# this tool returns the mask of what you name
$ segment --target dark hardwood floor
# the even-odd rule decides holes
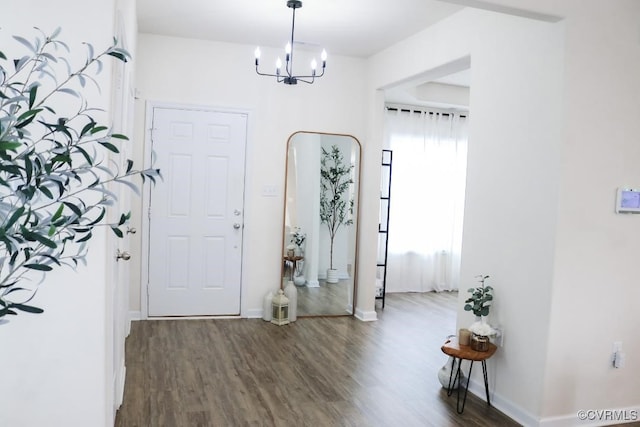
[[[116,427],[274,426],[435,426],[515,426],[519,425],[480,399],[470,394],[464,413],[459,416],[455,410],[455,396],[448,397],[438,381],[437,372],[447,360],[440,347],[446,337],[455,330],[456,293],[390,294],[377,322],[362,322],[350,317],[328,317],[302,318],[290,325],[279,327],[259,319],[223,320],[159,320],[134,322],[127,344],[127,374],[124,402],[117,415]]]

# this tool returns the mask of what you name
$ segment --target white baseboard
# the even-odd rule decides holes
[[[539,425],[539,420],[535,417],[514,403],[498,394],[492,392],[490,383],[489,394],[490,392],[491,405],[521,425],[531,427]],[[472,393],[482,400],[486,401],[486,394],[483,382],[478,382],[472,379],[469,384],[469,392]]]
[[[259,309],[247,309],[244,316],[241,317],[252,318],[262,318],[263,316],[263,311],[265,311],[261,308]]]
[[[317,280],[309,280],[306,282],[306,286],[310,288],[315,288],[320,287],[319,281]]]
[[[539,419],[512,402],[498,394],[492,393],[490,388],[491,405],[515,421],[524,426],[531,427],[596,427],[605,426],[613,424],[622,424],[640,421],[640,406],[597,411],[595,410],[584,412],[587,419],[581,420],[578,415],[579,411],[567,415],[550,417]],[[469,386],[469,392],[483,400],[487,399],[483,383],[471,379]]]
[[[374,311],[364,311],[356,308],[355,317],[358,319],[362,321],[377,321],[377,313],[374,309]]]
[[[574,413],[567,415],[543,418],[538,425],[540,427],[568,427],[581,426],[589,427],[625,424],[640,421],[640,405],[633,407],[621,408],[602,410],[604,409],[591,409],[578,410]],[[581,419],[580,414],[585,420]]]
[[[142,315],[141,311],[129,311],[129,322],[142,320]]]
[[[117,371],[114,376],[114,412],[118,410],[123,402],[125,386],[126,376],[126,368],[124,359],[122,359],[121,363]]]

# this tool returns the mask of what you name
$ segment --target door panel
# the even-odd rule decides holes
[[[200,110],[154,108],[152,142],[158,165],[165,180],[154,188],[151,195],[148,303],[149,316],[240,315],[241,264],[242,254],[242,221],[244,210],[244,163],[246,139],[246,115]]]

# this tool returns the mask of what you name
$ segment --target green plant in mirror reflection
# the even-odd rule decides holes
[[[344,162],[344,157],[337,145],[332,145],[330,150],[322,149],[320,175],[321,173],[320,216],[321,222],[327,226],[329,232],[330,242],[330,269],[333,269],[333,258],[335,237],[340,227],[352,225],[353,221],[352,217],[354,204],[354,199],[346,197],[350,186],[353,182],[351,176],[354,166]]]

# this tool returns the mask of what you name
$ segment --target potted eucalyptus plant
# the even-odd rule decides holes
[[[476,321],[468,328],[472,335],[470,344],[473,349],[480,351],[486,351],[489,340],[489,336],[495,335],[496,331],[491,325],[486,322],[486,316],[488,316],[493,300],[493,287],[485,285],[485,281],[491,276],[485,275],[476,276],[481,285],[474,288],[469,288],[468,291],[471,295],[465,302],[464,310],[473,312],[476,317]]]
[[[338,146],[334,144],[329,151],[322,147],[320,172],[321,176],[320,211],[320,221],[327,226],[330,240],[330,263],[327,272],[327,283],[338,283],[337,271],[333,266],[334,244],[337,233],[341,226],[348,226],[353,224],[352,218],[354,203],[353,197],[348,197],[348,190],[353,181],[352,176],[353,165],[345,163],[343,155]]]
[[[480,283],[480,286],[473,288],[469,288],[468,291],[471,295],[465,302],[464,311],[472,311],[476,318],[476,320],[481,320],[482,317],[488,316],[493,299],[493,288],[490,286],[485,286],[485,280],[491,276],[485,275],[480,275],[476,277]]]
[[[124,185],[137,192],[137,186],[129,180],[135,176],[155,182],[160,175],[157,169],[137,170],[130,159],[120,159],[119,144],[127,143],[128,138],[98,121],[100,110],[88,104],[87,94],[100,88],[95,76],[102,71],[104,61],[110,58],[126,62],[131,56],[115,41],[103,51],[96,52],[91,44],[85,43],[86,57],[80,66],[72,66],[70,46],[59,39],[60,28],[49,35],[42,32],[31,41],[19,36],[13,37],[26,51],[22,57],[11,60],[0,50],[0,319],[19,312],[42,313],[42,309],[29,303],[37,289],[27,284],[60,266],[75,267],[84,261],[95,227],[109,227],[118,238],[123,238],[122,228],[128,221],[131,213],[125,212],[115,216],[118,220],[111,223],[106,221],[108,211],[117,203],[116,186]]]

